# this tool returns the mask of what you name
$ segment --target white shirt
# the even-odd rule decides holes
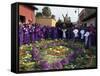
[[[63,31],[63,38],[66,38],[66,33],[64,33],[68,30],[65,29],[61,31]]]
[[[84,37],[85,30],[82,30],[80,31],[81,35],[81,39],[85,38]]]
[[[75,37],[78,37],[78,31],[79,33],[78,29],[74,29],[73,32]]]
[[[84,36],[87,37],[90,35],[89,31],[88,33],[87,31]]]
[[[88,36],[91,34],[87,31],[84,36],[85,36],[85,44],[87,44],[88,38]]]

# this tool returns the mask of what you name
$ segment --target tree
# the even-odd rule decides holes
[[[60,24],[62,23],[62,21],[59,17],[59,20],[56,22]]]
[[[42,13],[41,12],[37,12],[36,15],[36,17],[42,17]]]
[[[52,15],[51,18],[54,19],[55,19],[55,15]]]
[[[51,15],[51,9],[48,7],[44,7],[42,10],[42,12],[43,16],[48,17],[52,16]]]
[[[56,27],[60,27],[61,29],[62,21],[59,17],[59,19],[56,23]]]
[[[69,23],[71,23],[71,18],[69,16],[68,21],[69,19]]]

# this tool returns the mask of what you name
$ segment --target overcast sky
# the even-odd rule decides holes
[[[72,22],[76,22],[78,18],[78,8],[68,7],[59,7],[51,6],[47,6],[51,9],[52,15],[53,13],[56,17],[56,20],[60,19],[59,18],[63,20],[62,14],[65,16],[67,13],[68,15],[71,19]],[[46,6],[34,6],[38,8],[39,9],[35,11],[37,12],[42,12],[42,8]],[[79,13],[82,9],[84,8],[79,8]],[[77,12],[75,14],[75,9]]]

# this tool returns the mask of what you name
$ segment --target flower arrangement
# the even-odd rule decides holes
[[[79,44],[80,43],[71,44],[67,42],[66,42],[63,40],[56,40],[58,39],[52,40],[46,40],[42,39],[42,40],[34,42],[35,43],[27,45],[23,45],[20,47],[19,56],[19,62],[20,68],[19,66],[20,71],[26,71],[30,70],[28,71],[33,70],[31,71],[38,70],[46,70],[61,69],[71,69],[75,68],[90,67],[87,65],[89,61],[89,57],[86,57],[89,55],[86,53],[86,49],[84,49],[83,45]]]

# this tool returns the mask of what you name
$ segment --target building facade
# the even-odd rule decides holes
[[[96,24],[96,16],[97,18],[96,9],[94,8],[86,8],[82,10],[79,15],[79,24],[87,24],[85,25],[90,26],[92,24],[95,28]]]
[[[51,18],[36,18],[36,23],[47,26],[55,27],[56,23],[56,20]]]
[[[27,22],[30,21],[33,23],[35,23],[35,12],[36,8],[32,6],[23,5],[19,5],[19,17],[21,22],[29,23]]]

